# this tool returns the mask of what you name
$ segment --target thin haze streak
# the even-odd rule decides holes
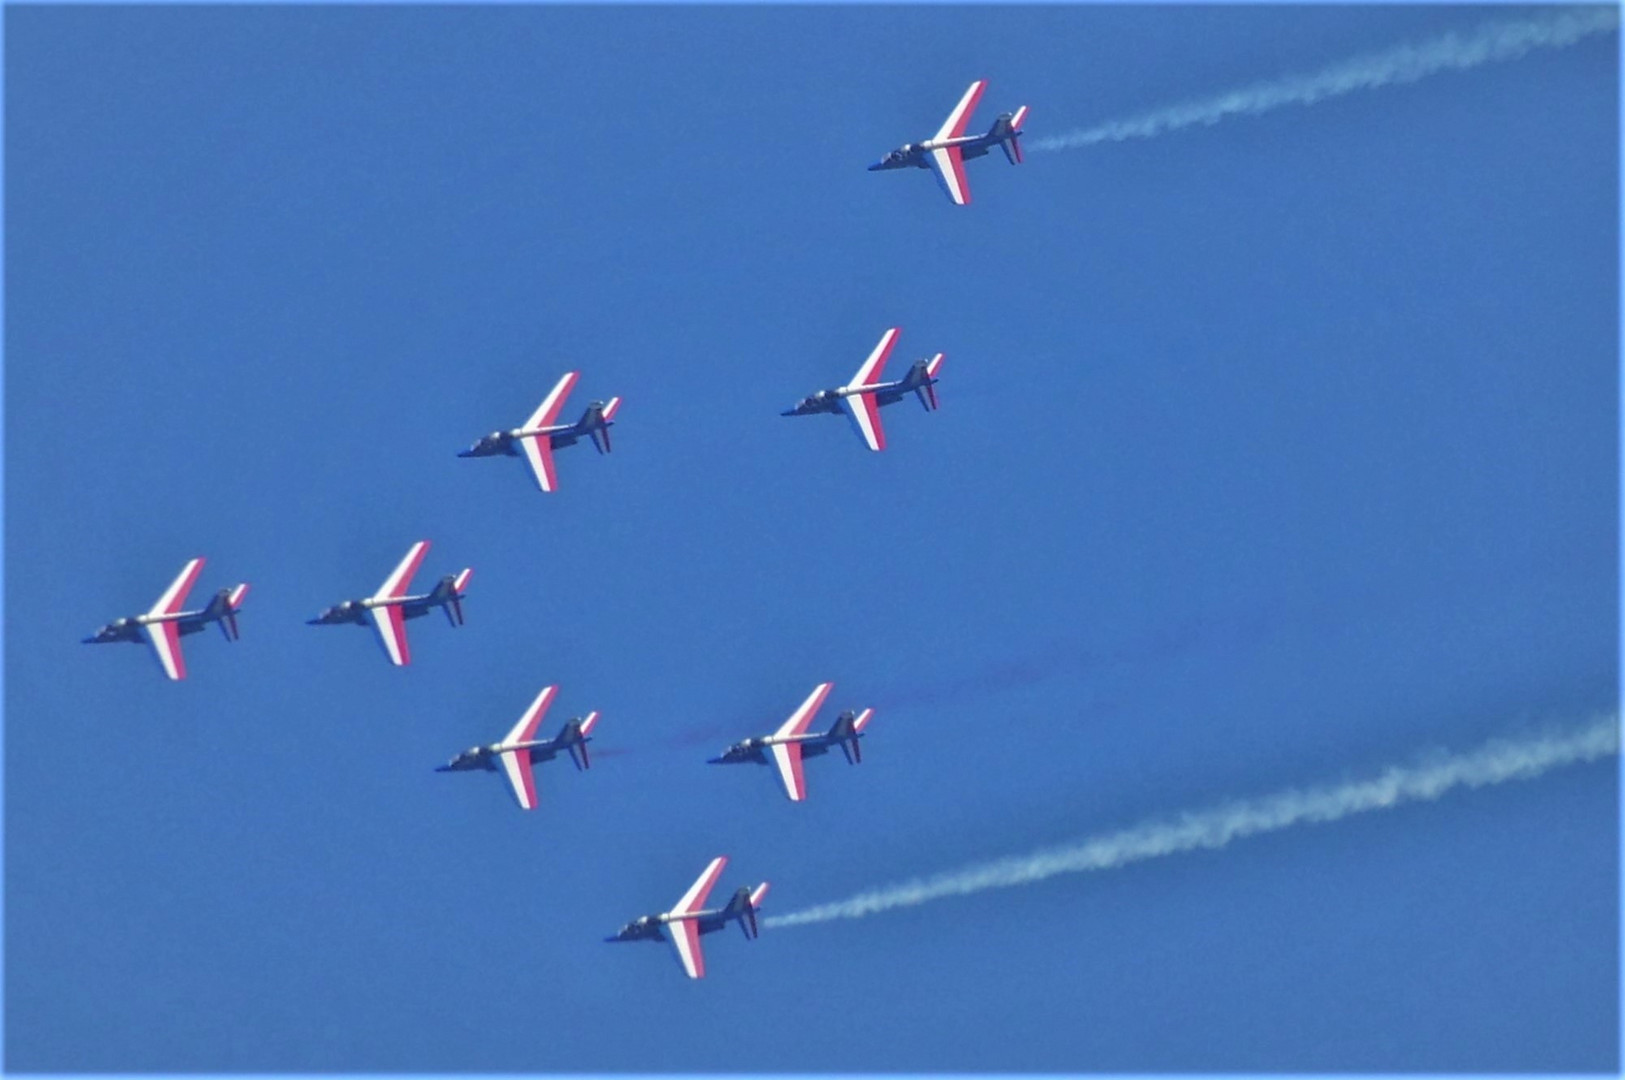
[[[1520,739],[1498,739],[1461,754],[1439,756],[1420,764],[1390,766],[1374,779],[1283,792],[1188,813],[1174,819],[1153,820],[1118,832],[1088,838],[1063,846],[874,890],[843,900],[764,920],[766,926],[779,928],[864,916],[943,898],[1036,882],[1060,874],[1108,870],[1139,861],[1193,851],[1219,849],[1235,840],[1309,824],[1333,822],[1358,814],[1437,799],[1457,788],[1477,788],[1536,777],[1558,767],[1593,761],[1620,752],[1619,716],[1599,717],[1580,729]]]
[[[1363,90],[1414,82],[1444,71],[1464,71],[1484,64],[1516,60],[1535,50],[1568,47],[1589,36],[1619,29],[1619,12],[1615,6],[1564,8],[1531,19],[1493,22],[1465,32],[1451,32],[1421,43],[1407,43],[1345,61],[1311,74],[1292,75],[1198,101],[1184,103],[1062,135],[1029,141],[1029,147],[1038,150],[1078,149],[1103,143],[1149,138],[1188,127],[1214,124],[1230,116],[1260,114],[1291,105],[1306,105]]]

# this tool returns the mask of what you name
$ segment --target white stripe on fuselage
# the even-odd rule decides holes
[[[512,438],[523,438],[564,433],[573,430],[576,424],[569,424],[553,425],[537,428],[522,428],[510,430],[507,434]]]
[[[976,142],[984,138],[984,135],[968,135],[942,140],[929,140],[915,145],[917,149],[927,152],[939,149],[945,149],[957,146],[965,146]]]

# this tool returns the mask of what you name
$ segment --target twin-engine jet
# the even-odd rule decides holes
[[[559,734],[551,739],[538,739],[534,737],[542,717],[556,695],[558,686],[551,685],[544,688],[503,740],[495,744],[470,748],[435,770],[444,772],[481,770],[495,772],[500,767],[519,806],[527,811],[536,808],[537,796],[533,767],[536,763],[553,760],[560,751],[567,752],[578,771],[591,767],[586,745],[599,714],[594,711],[581,718],[567,720]]]
[[[565,374],[523,426],[506,431],[493,432],[459,453],[459,457],[479,457],[500,455],[525,457],[540,490],[551,493],[558,487],[552,451],[575,444],[583,436],[589,437],[600,455],[611,450],[609,430],[621,401],[619,397],[591,403],[579,421],[572,424],[556,424],[555,420],[580,373],[572,371]]]
[[[228,642],[239,638],[237,614],[249,587],[246,583],[218,591],[205,608],[191,611],[182,610],[185,599],[206,560],[199,556],[188,562],[177,577],[148,612],[116,620],[99,628],[92,636],[82,640],[88,644],[148,641],[166,676],[172,680],[185,679],[186,668],[179,637],[201,631],[208,623],[217,622]]]
[[[847,414],[859,436],[872,451],[882,451],[887,444],[879,410],[883,406],[896,403],[912,392],[927,411],[934,411],[939,406],[935,388],[944,358],[940,352],[930,358],[916,361],[903,379],[881,383],[881,374],[901,331],[895,327],[887,330],[848,384],[818,392],[803,399],[781,416],[798,416],[818,413]]]
[[[803,801],[806,796],[802,758],[824,754],[833,746],[838,746],[850,764],[861,763],[860,738],[873,713],[872,707],[857,713],[843,711],[829,730],[821,733],[808,732],[807,728],[832,688],[834,683],[823,683],[818,686],[784,724],[771,735],[749,738],[726,748],[720,756],[709,760],[713,765],[752,762],[766,765],[770,756],[788,796],[792,801]]]
[[[391,664],[402,666],[409,664],[411,657],[403,620],[425,616],[434,607],[445,609],[448,621],[455,627],[463,624],[462,600],[472,573],[472,568],[466,568],[456,574],[443,576],[433,589],[426,594],[408,595],[407,589],[429,546],[429,541],[423,540],[413,545],[401,562],[372,596],[344,602],[326,609],[317,617],[306,622],[310,625],[325,625],[347,623],[365,625],[370,621]]]
[[[964,135],[965,128],[986,86],[986,80],[978,80],[971,85],[939,131],[928,140],[904,145],[869,167],[870,172],[908,167],[931,168],[948,197],[956,204],[963,205],[971,201],[964,170],[964,161],[986,155],[993,146],[998,145],[1012,165],[1024,161],[1019,140],[1028,109],[1026,105],[1011,113],[1002,113],[984,135]]]
[[[756,914],[770,885],[765,881],[753,888],[740,886],[724,908],[707,910],[702,907],[727,862],[727,856],[718,856],[713,860],[671,911],[641,917],[625,925],[605,941],[669,940],[686,974],[691,978],[704,978],[705,966],[700,941],[701,935],[722,929],[730,922],[737,921],[748,940],[759,936]],[[661,930],[665,926],[669,939]]]

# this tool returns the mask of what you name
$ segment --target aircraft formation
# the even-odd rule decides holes
[[[328,606],[306,624],[370,626],[389,663],[400,667],[412,662],[405,622],[440,608],[453,628],[464,625],[463,605],[473,568],[443,575],[428,592],[411,593],[411,584],[430,547],[429,540],[418,540],[372,594]],[[461,752],[434,771],[501,773],[517,806],[529,812],[539,804],[534,767],[566,754],[579,772],[590,768],[588,746],[599,717],[597,710],[567,720],[552,739],[535,736],[560,687],[546,685],[500,741]],[[83,643],[146,642],[168,680],[184,680],[187,672],[180,639],[217,623],[227,641],[239,640],[238,615],[249,587],[246,583],[219,589],[204,608],[184,610],[185,600],[201,573],[204,557],[190,559],[149,610],[104,624]],[[880,410],[913,394],[927,412],[937,411],[942,352],[915,361],[902,378],[886,381],[883,374],[902,329],[888,328],[848,383],[809,394],[780,415],[845,414],[865,447],[877,453],[887,448]],[[730,745],[707,763],[772,765],[787,798],[796,803],[807,800],[804,761],[838,748],[849,764],[862,763],[861,741],[874,709],[843,710],[825,732],[809,730],[834,685],[823,681],[772,734],[752,736]],[[609,453],[621,397],[592,401],[574,424],[556,422],[581,373],[565,372],[523,425],[483,436],[457,457],[523,457],[540,492],[555,492],[559,483],[553,453],[588,438],[600,455]],[[671,909],[633,919],[605,941],[668,941],[687,977],[699,979],[706,973],[700,937],[737,922],[748,940],[758,937],[757,913],[769,888],[768,882],[739,887],[721,909],[703,907],[729,860],[717,855]],[[1023,161],[1019,140],[1028,107],[1000,115],[985,135],[964,134],[987,83],[972,82],[939,131],[926,141],[905,144],[868,168],[873,171],[913,167],[933,169],[942,189],[956,206],[971,202],[963,164],[999,146],[1012,165]]]

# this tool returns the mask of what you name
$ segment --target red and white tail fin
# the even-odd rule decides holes
[[[467,587],[472,575],[472,568],[465,568],[456,575],[452,584],[453,591],[458,596],[463,595],[466,591]]]
[[[603,407],[603,417],[606,422],[613,421],[615,414],[620,406],[622,400],[618,395],[610,399]]]
[[[916,395],[927,411],[935,411],[940,405],[934,383],[941,369],[945,357],[944,353],[939,352],[922,363],[926,380],[923,384],[915,387]]]
[[[1024,105],[1009,116],[1008,127],[1001,131],[1002,138],[1000,144],[1011,164],[1021,164],[1025,159],[1020,145],[1021,127],[1028,112],[1028,107]]]
[[[590,769],[590,757],[587,744],[591,732],[598,720],[599,714],[595,709],[576,722],[579,741],[572,741],[567,748],[571,757],[578,770]],[[568,730],[564,733],[568,735]]]
[[[853,729],[855,733],[861,733],[873,715],[874,709],[871,707],[863,710],[854,717],[853,722]]]
[[[241,583],[227,591],[226,597],[226,609],[222,617],[221,622],[229,640],[239,640],[240,633],[236,615],[241,607],[249,587],[248,583]]]

